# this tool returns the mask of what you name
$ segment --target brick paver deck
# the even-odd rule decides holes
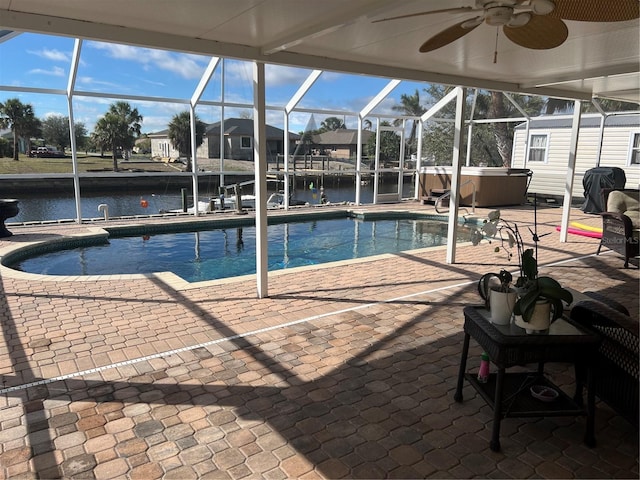
[[[492,414],[482,399],[467,384],[463,404],[453,401],[462,338],[463,306],[480,302],[474,287],[480,274],[501,267],[516,267],[488,246],[460,245],[455,265],[446,265],[444,248],[404,253],[363,261],[270,274],[269,297],[257,300],[255,278],[192,285],[168,281],[165,276],[70,279],[36,278],[2,269],[0,368],[0,475],[4,478],[130,478],[134,479],[245,478],[638,478],[638,432],[603,404],[596,404],[596,449],[583,445],[584,418],[505,419],[501,428],[502,452],[489,451]],[[598,240],[571,235],[567,243],[559,243],[560,208],[540,208],[538,233],[551,233],[542,239],[539,254],[542,270],[577,290],[597,290],[626,305],[637,319],[639,270],[623,268],[623,260],[611,252],[594,256]],[[100,224],[13,227],[14,237],[0,240],[0,253],[36,238],[84,231]],[[551,364],[547,370],[555,382],[570,389],[574,377],[571,365]],[[531,207],[504,209],[503,215],[525,228],[534,219]],[[599,217],[573,210],[571,219],[597,225]],[[431,210],[429,206],[409,203],[375,208]],[[472,343],[469,367],[475,369],[480,350]]]

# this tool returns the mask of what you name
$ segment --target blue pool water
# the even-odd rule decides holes
[[[255,228],[251,226],[192,232],[150,235],[109,239],[108,244],[83,247],[46,253],[19,261],[10,267],[27,272],[54,275],[98,275],[147,273],[169,271],[190,282],[210,280],[256,273]],[[275,270],[364,257],[443,245],[447,243],[447,223],[430,220],[405,219],[364,221],[351,218],[342,218],[272,225],[268,226],[268,270]],[[469,229],[460,226],[457,241],[469,241]]]

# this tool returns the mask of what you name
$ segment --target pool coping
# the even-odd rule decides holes
[[[36,281],[59,282],[78,282],[121,281],[148,278],[159,280],[177,290],[185,290],[240,282],[256,278],[256,274],[251,274],[218,279],[190,282],[170,271],[136,274],[88,275],[50,275],[24,272],[10,268],[6,264],[16,261],[16,257],[27,257],[33,255],[34,250],[50,251],[59,250],[60,244],[87,245],[105,243],[110,236],[114,238],[148,234],[173,233],[202,230],[210,228],[229,228],[255,225],[255,211],[247,214],[214,218],[209,216],[184,218],[177,222],[175,217],[164,218],[152,217],[146,219],[136,218],[134,223],[118,223],[111,220],[98,227],[97,223],[65,225],[71,230],[76,226],[81,231],[58,234],[48,234],[41,231],[33,235],[35,239],[17,242],[14,236],[7,238],[7,245],[0,246],[0,275],[10,278]],[[369,211],[358,208],[341,208],[328,210],[268,212],[268,222],[274,224],[295,221],[318,220],[336,218],[356,218],[364,220],[387,219],[424,219],[439,220],[448,219],[448,215],[436,215],[419,211],[407,210],[389,210]],[[307,270],[317,270],[380,260],[397,256],[399,253],[387,253],[371,256],[269,271],[268,276],[273,277],[296,273]],[[446,249],[446,245],[402,251],[407,254],[415,254],[427,251]],[[472,223],[479,220],[474,217],[465,217],[463,223]]]

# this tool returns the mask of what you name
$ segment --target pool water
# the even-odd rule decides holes
[[[190,282],[219,279],[256,273],[256,245],[255,226],[180,233],[158,234],[132,237],[110,238],[108,243],[46,253],[17,262],[10,267],[26,272],[53,275],[106,275],[148,273],[170,271]],[[445,245],[447,241],[447,223],[438,221],[411,219],[379,220],[364,221],[352,218],[335,219],[268,225],[268,267],[270,271],[424,248]],[[458,230],[458,241],[468,241],[470,234],[468,228],[460,226]]]

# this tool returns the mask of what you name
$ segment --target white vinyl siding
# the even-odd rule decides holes
[[[571,128],[550,128],[546,126],[540,129],[530,128],[529,136],[548,134],[547,163],[527,161],[525,166],[525,157],[527,153],[527,129],[518,129],[514,132],[513,159],[512,164],[513,168],[530,168],[533,172],[529,189],[529,193],[562,197],[564,193],[571,138]],[[599,167],[619,167],[624,169],[626,177],[626,188],[638,188],[640,181],[640,167],[636,164],[630,164],[631,158],[632,143],[640,134],[640,129],[635,126],[606,126],[602,143]],[[576,173],[573,192],[575,197],[582,197],[584,193],[582,182],[585,171],[597,166],[600,131],[599,127],[582,127],[579,134],[576,158]]]

